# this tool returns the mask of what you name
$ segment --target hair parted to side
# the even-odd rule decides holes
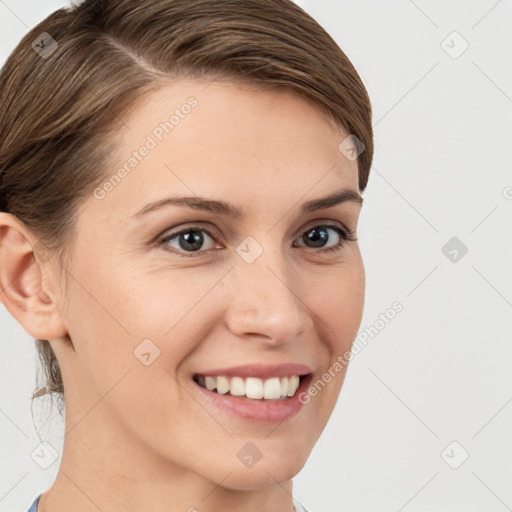
[[[41,248],[57,257],[62,266],[75,238],[77,210],[81,201],[87,199],[108,172],[116,128],[120,126],[122,114],[142,95],[180,78],[224,79],[266,87],[285,86],[313,101],[332,120],[363,143],[365,149],[358,157],[359,188],[362,193],[367,184],[373,156],[372,105],[360,77],[347,57],[325,30],[310,16],[290,0],[86,0],[81,3],[57,10],[27,33],[9,57],[0,73],[0,210],[15,215],[37,236]],[[49,394],[63,398],[64,388],[58,363],[48,340],[35,340],[46,383],[34,392],[33,398]],[[43,59],[31,46],[45,32],[58,43],[56,49]]]

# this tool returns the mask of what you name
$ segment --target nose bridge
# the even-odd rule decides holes
[[[304,329],[307,316],[307,312],[303,303],[297,293],[297,278],[279,247],[264,249],[253,240],[248,240],[246,245],[242,244],[236,249],[240,256],[235,259],[235,266],[230,278],[236,280],[233,287],[234,292],[227,316],[228,327],[234,333],[240,336],[247,334],[258,334],[268,337],[274,343],[282,343],[299,335]]]

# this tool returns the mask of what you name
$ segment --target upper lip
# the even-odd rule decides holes
[[[288,363],[277,365],[255,364],[246,365],[226,368],[209,370],[196,373],[205,376],[228,376],[251,377],[256,377],[262,379],[276,377],[281,377],[295,375],[306,375],[312,373],[312,370],[307,366],[302,364]]]

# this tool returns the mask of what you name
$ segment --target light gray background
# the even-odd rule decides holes
[[[298,3],[324,26],[352,60],[367,88],[373,103],[376,153],[358,231],[367,273],[367,297],[361,331],[372,325],[397,300],[405,308],[352,359],[338,405],[305,467],[294,480],[294,494],[315,512],[344,511],[512,511],[512,384],[511,359],[512,276],[512,173],[510,151],[512,136],[512,1],[302,0]],[[31,453],[44,439],[60,450],[63,430],[58,417],[48,425],[40,409],[33,412],[41,425],[39,440],[31,418],[29,396],[34,387],[35,349],[30,338],[0,305],[1,394],[0,511],[25,511],[35,496],[50,487],[58,468],[58,460],[45,471],[32,460]],[[66,1],[4,1],[0,1],[1,63],[29,29]],[[455,236],[469,249],[454,263],[441,250]],[[450,33],[457,31],[470,45],[458,58],[452,58],[464,42]],[[460,463],[466,451],[470,457],[457,469],[450,468]]]

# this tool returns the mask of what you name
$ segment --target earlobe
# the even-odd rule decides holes
[[[55,299],[49,296],[43,288],[43,278],[39,264],[34,256],[33,247],[36,239],[19,220],[11,214],[0,212],[0,300],[30,336],[41,339],[49,339],[62,338],[67,334],[67,330],[62,321]]]

